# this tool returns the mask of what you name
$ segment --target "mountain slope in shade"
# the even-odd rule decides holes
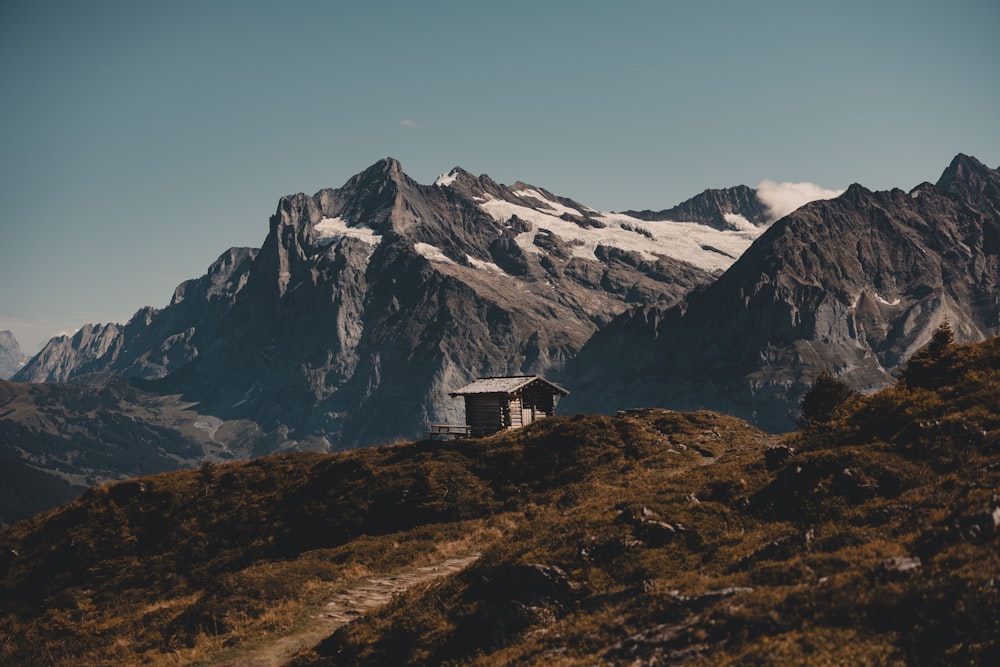
[[[760,229],[719,230],[694,222],[648,222],[622,214],[603,213],[520,181],[508,187],[456,167],[429,186],[414,182],[395,160],[386,157],[338,188],[283,197],[270,221],[270,230],[260,250],[234,249],[221,257],[203,278],[181,285],[167,309],[143,309],[125,326],[85,327],[73,338],[55,339],[15,377],[23,381],[68,380],[107,372],[154,381],[157,391],[180,394],[221,418],[247,418],[313,447],[341,447],[419,434],[427,421],[461,421],[461,404],[446,393],[476,376],[531,373],[556,374],[595,332],[631,304],[674,304],[693,288],[709,283],[751,244]]]
[[[65,480],[26,464],[18,458],[0,458],[0,529],[41,512],[67,503],[81,494],[85,488],[73,486]]]
[[[977,341],[1000,331],[1000,172],[959,154],[934,186],[926,182],[910,191],[873,192],[854,184],[840,198],[809,203],[771,226],[738,261],[710,287],[692,293],[683,304],[671,307],[644,306],[628,311],[606,327],[586,345],[563,381],[575,390],[563,404],[566,410],[605,411],[638,405],[686,408],[705,406],[737,414],[773,431],[790,429],[801,396],[821,371],[833,373],[859,390],[884,386],[900,366],[947,319],[961,341]]]
[[[204,458],[223,459],[252,456],[257,435],[252,425],[236,422],[225,425],[196,411],[176,397],[164,397],[146,393],[121,378],[110,377],[98,383],[17,383],[0,380],[0,525],[5,525],[67,502],[91,486],[110,480],[198,465]]]

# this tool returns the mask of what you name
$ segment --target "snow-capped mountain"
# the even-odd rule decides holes
[[[149,380],[145,387],[182,395],[217,417],[255,420],[271,437],[272,448],[292,439],[304,446],[345,447],[419,434],[427,421],[460,421],[461,405],[446,394],[476,376],[540,372],[566,384],[572,393],[560,409],[604,412],[635,405],[716,408],[739,414],[773,430],[785,428],[803,391],[821,370],[834,372],[858,388],[881,386],[946,316],[964,341],[999,333],[1000,176],[974,159],[959,155],[935,185],[923,184],[910,191],[870,192],[857,184],[842,194],[807,184],[784,183],[706,191],[679,206],[657,212],[608,213],[520,182],[507,186],[455,167],[431,184],[415,183],[388,157],[336,188],[281,198],[262,248],[227,250],[203,277],[183,283],[166,309],[143,308],[125,325],[84,326],[73,338],[55,338],[15,376],[20,381],[67,380],[110,373]],[[814,201],[773,223],[776,216],[810,200]]]
[[[418,434],[428,420],[459,421],[461,406],[446,393],[476,376],[518,373],[557,374],[595,332],[631,305],[674,305],[695,287],[707,285],[738,258],[764,229],[752,224],[720,229],[694,221],[647,221],[631,215],[602,212],[522,182],[506,186],[455,167],[428,186],[409,179],[396,161],[387,157],[335,189],[281,198],[261,250],[231,249],[201,278],[181,284],[168,308],[142,308],[127,325],[86,326],[73,338],[56,338],[17,375],[19,381],[63,381],[88,374],[108,372],[155,381],[161,391],[180,392],[217,416],[247,418],[318,447],[342,447]],[[750,219],[757,214],[749,196],[745,207],[723,213]]]

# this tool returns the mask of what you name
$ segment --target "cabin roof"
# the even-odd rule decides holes
[[[559,386],[536,375],[527,375],[525,376],[509,376],[480,378],[450,393],[452,397],[474,394],[512,394],[532,383],[538,381],[548,385],[555,394],[568,395],[568,391]]]

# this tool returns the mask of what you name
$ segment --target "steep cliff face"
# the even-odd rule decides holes
[[[316,447],[337,448],[419,434],[428,420],[460,421],[462,406],[446,393],[478,375],[522,373],[557,374],[593,334],[631,304],[673,304],[694,287],[707,284],[747,248],[759,230],[717,230],[697,223],[647,222],[626,215],[602,213],[524,182],[506,186],[455,168],[430,185],[417,184],[389,157],[350,179],[343,187],[281,198],[261,250],[231,249],[201,278],[181,285],[167,309],[142,309],[126,326],[102,329],[101,346],[57,338],[16,379],[64,381],[88,373],[114,373],[154,380],[159,391],[182,394],[218,417],[255,419],[264,428]]]
[[[1000,173],[966,156],[957,156],[936,185],[923,184],[910,191],[871,192],[856,184],[838,199],[812,202],[771,226],[735,264],[709,288],[692,293],[684,303],[671,308],[643,307],[622,315],[592,339],[582,351],[565,381],[576,389],[565,405],[570,410],[604,410],[634,405],[654,405],[682,408],[705,406],[738,414],[772,430],[788,430],[800,397],[821,371],[833,372],[858,389],[871,389],[888,383],[896,370],[947,319],[961,341],[976,341],[1000,332]]]

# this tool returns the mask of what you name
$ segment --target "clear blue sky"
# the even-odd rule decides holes
[[[857,181],[874,190],[933,181],[958,151],[974,155],[994,168],[1000,164],[1000,2],[986,1],[567,2],[438,2],[70,1],[4,0],[0,7],[0,329],[11,329],[29,352],[54,333],[98,321],[126,321],[141,305],[165,306],[179,281],[197,276],[230,245],[261,245],[279,196],[337,186],[387,154],[400,160],[406,172],[424,184],[456,165],[503,182],[526,181],[603,210],[669,207],[709,187],[777,181],[810,181],[835,189]]]

